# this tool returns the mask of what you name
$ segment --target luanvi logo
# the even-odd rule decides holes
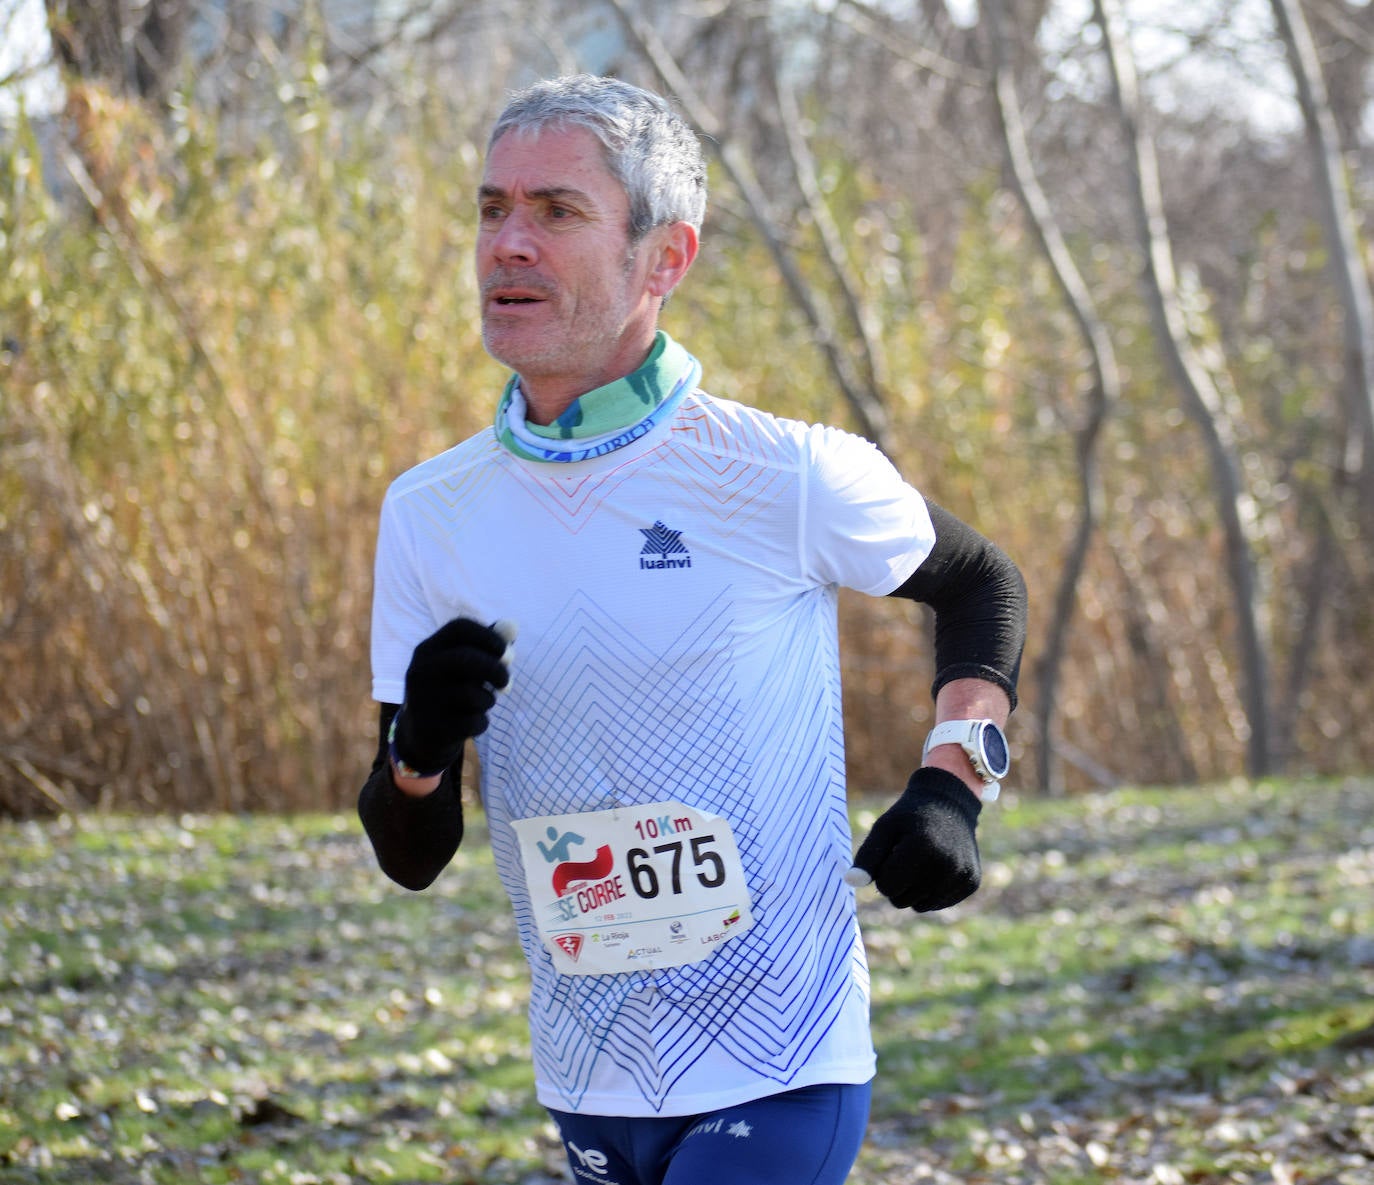
[[[681,531],[671,529],[660,520],[656,520],[651,528],[638,529],[646,539],[639,555],[639,568],[647,570],[656,570],[691,567],[691,557],[686,546],[681,542]]]

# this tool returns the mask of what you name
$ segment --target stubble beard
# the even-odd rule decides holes
[[[618,291],[595,303],[596,313],[591,317],[574,314],[566,320],[556,314],[553,324],[532,331],[528,326],[511,334],[511,339],[503,343],[504,330],[492,324],[494,318],[483,301],[482,332],[483,346],[491,357],[527,379],[563,377],[581,370],[600,356],[608,356],[616,347],[625,328],[628,313],[621,296],[635,263],[637,243],[626,250],[621,272],[622,285]],[[558,293],[550,287],[545,295],[551,305],[558,300]]]
[[[527,379],[561,376],[578,369],[614,337],[606,324],[557,326],[551,331],[539,331],[510,334],[484,320],[482,334],[484,347],[491,357]]]

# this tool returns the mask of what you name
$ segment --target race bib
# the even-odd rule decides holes
[[[749,897],[733,833],[725,819],[671,801],[600,811],[514,820],[512,825],[519,839],[534,916],[543,940],[560,974],[588,975],[664,969],[702,961],[723,944],[746,932],[752,924]]]

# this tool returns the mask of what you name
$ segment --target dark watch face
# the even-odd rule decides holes
[[[1004,734],[996,726],[985,726],[982,731],[982,741],[985,758],[989,773],[995,778],[1000,779],[1009,771],[1009,753]]]

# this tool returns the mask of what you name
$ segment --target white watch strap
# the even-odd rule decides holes
[[[982,720],[949,720],[936,725],[929,733],[923,747],[922,762],[930,750],[939,745],[953,743],[963,746],[973,743],[977,728],[982,724]]]
[[[982,718],[945,721],[933,727],[927,736],[922,752],[922,765],[931,749],[942,744],[959,744],[967,752],[976,745],[977,732],[986,721]],[[997,800],[1000,793],[1000,782],[996,780],[983,780],[982,800],[989,803]]]

